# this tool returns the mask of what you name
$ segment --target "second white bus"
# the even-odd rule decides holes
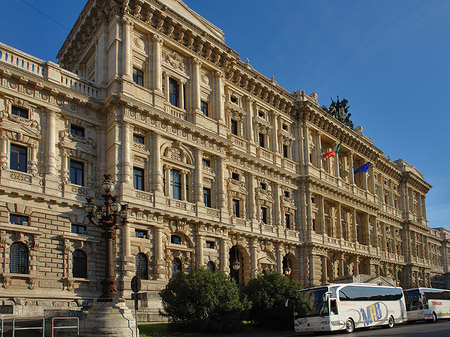
[[[431,288],[416,288],[412,289],[404,290],[408,321],[425,320],[430,320],[435,322],[439,319],[450,319],[450,291],[441,289]]]
[[[345,330],[351,334],[356,328],[383,325],[392,327],[397,323],[402,323],[407,320],[406,309],[402,289],[398,287],[379,286],[372,284],[353,284],[334,284],[300,290],[295,300],[294,313],[294,322],[295,332],[315,332],[324,331]]]

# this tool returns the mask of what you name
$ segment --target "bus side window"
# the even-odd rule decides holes
[[[331,299],[330,302],[330,315],[337,315],[338,313],[337,304],[336,299]]]

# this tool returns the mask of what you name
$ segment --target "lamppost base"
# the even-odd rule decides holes
[[[102,299],[95,303],[93,307],[89,310],[85,319],[80,321],[80,336],[84,337],[138,337],[140,333],[136,336],[136,327],[134,318],[131,310],[126,305],[124,299],[112,299],[109,301]]]

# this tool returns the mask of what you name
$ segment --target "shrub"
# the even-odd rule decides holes
[[[242,299],[236,283],[231,280],[229,276],[222,273],[216,273],[204,269],[200,269],[186,274],[180,272],[170,280],[166,286],[160,293],[164,310],[161,314],[169,318],[170,322],[182,325],[185,328],[197,331],[235,331],[240,327],[241,321],[241,316],[244,310],[248,309],[248,303],[244,296]]]
[[[265,327],[274,328],[284,328],[293,327],[293,322],[292,307],[286,308],[285,303],[286,299],[294,297],[297,290],[301,289],[301,285],[297,281],[292,281],[287,277],[279,273],[274,273],[261,274],[256,278],[251,280],[242,290],[252,304],[249,314],[250,319]]]

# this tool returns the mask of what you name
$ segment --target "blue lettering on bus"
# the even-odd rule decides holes
[[[366,309],[362,308],[361,307],[360,312],[362,316],[362,321],[364,322],[364,326],[367,326],[373,323],[378,321],[382,318],[382,314],[380,305],[379,301],[375,303],[370,305],[366,307]]]

